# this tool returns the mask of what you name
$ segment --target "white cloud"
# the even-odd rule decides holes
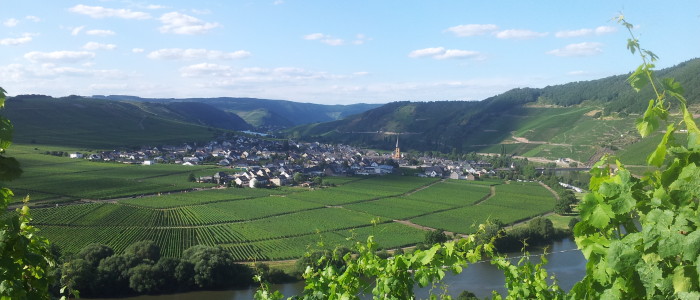
[[[210,76],[225,77],[229,77],[233,75],[233,69],[229,66],[214,64],[206,63],[202,63],[184,67],[180,69],[180,73],[182,77],[193,77]]]
[[[431,57],[435,59],[452,59],[473,58],[477,58],[481,57],[481,53],[474,51],[463,50],[453,49],[446,49],[443,47],[437,47],[433,48],[428,48],[411,51],[408,56],[412,58]]]
[[[30,21],[36,22],[40,22],[41,20],[40,18],[35,16],[29,15],[24,18]]]
[[[21,36],[23,37],[15,38],[10,38],[0,39],[0,45],[7,46],[13,46],[20,45],[28,43],[32,41],[32,35],[27,33],[26,33]]]
[[[114,44],[105,44],[94,42],[87,42],[83,47],[83,49],[88,50],[94,51],[95,50],[114,50],[117,46]]]
[[[314,33],[303,36],[303,39],[308,40],[317,40],[325,44],[333,46],[339,46],[345,44],[345,40],[321,33]],[[366,37],[363,35],[357,35],[360,36],[362,37],[357,39],[352,43],[358,45],[362,44],[366,41]]]
[[[83,61],[94,58],[95,54],[91,52],[83,51],[63,51],[45,52],[33,51],[28,53],[23,56],[29,61],[37,63],[50,62],[58,62],[75,63]]]
[[[505,30],[494,33],[496,37],[502,39],[529,39],[547,36],[549,33],[542,33],[529,30],[515,29],[509,29]]]
[[[225,60],[245,58],[251,56],[250,52],[242,50],[231,52],[227,52],[203,49],[190,49],[171,48],[167,49],[162,49],[154,51],[148,54],[148,58],[155,59],[165,59],[178,60],[185,59],[183,60],[198,59]]]
[[[20,21],[14,18],[11,18],[6,20],[3,23],[4,26],[9,27],[14,27],[18,25]]]
[[[434,56],[434,58],[439,59],[452,59],[471,58],[476,57],[480,55],[480,53],[475,51],[459,50],[453,49],[449,49],[444,52],[444,53]]]
[[[206,15],[211,14],[211,10],[205,9],[191,9],[192,13],[200,15]]]
[[[449,29],[445,30],[451,32],[457,36],[463,37],[481,35],[492,33],[498,30],[498,26],[493,24],[468,24],[466,25],[460,25],[448,28]]]
[[[617,27],[605,26],[600,26],[594,29],[586,28],[575,30],[563,31],[559,31],[554,34],[558,38],[583,37],[581,36],[600,35],[612,33],[617,31]]]
[[[355,38],[352,43],[355,45],[362,45],[368,41],[372,40],[373,39],[369,38],[363,34],[357,34]]]
[[[107,8],[99,6],[89,6],[80,4],[68,9],[72,12],[89,16],[93,18],[104,18],[113,17],[127,19],[150,19],[151,15],[147,13],[135,11],[128,9],[117,9]]]
[[[163,25],[158,29],[163,33],[186,34],[207,34],[210,30],[221,26],[220,24],[216,23],[205,22],[197,18],[176,12],[171,12],[162,15],[159,19]]]
[[[71,30],[71,35],[76,36],[86,27],[84,26],[78,26],[80,27],[76,27]]]
[[[157,9],[163,9],[168,7],[161,5],[149,5],[145,7],[147,8],[146,9],[156,10]]]
[[[325,38],[325,35],[321,33],[314,33],[306,35],[303,38],[306,40],[319,40]]]
[[[289,84],[296,85],[318,80],[340,79],[361,76],[364,74],[342,75],[335,75],[324,72],[312,71],[301,68],[291,67],[265,68],[255,67],[249,68],[235,69],[229,66],[209,63],[202,63],[181,68],[180,73],[182,77],[219,77],[217,81],[208,81],[202,86],[215,87],[225,87],[238,86],[251,83],[262,84],[268,83],[281,84]]]
[[[87,35],[100,36],[109,36],[117,34],[113,31],[109,30],[93,29],[94,30],[89,30],[85,32]]]
[[[555,37],[560,38],[578,37],[591,35],[594,31],[591,29],[577,29],[579,30],[559,31],[555,33]]]
[[[411,51],[413,52],[409,53],[409,57],[416,58],[422,57],[433,56],[444,54],[446,50],[442,47],[438,47],[434,48],[427,48]]]
[[[603,52],[602,48],[601,48],[603,44],[595,42],[584,42],[582,43],[570,44],[562,48],[556,49],[546,52],[548,54],[558,56],[565,57],[578,56],[576,57],[585,56],[590,56],[599,54]]]
[[[132,52],[135,53],[142,53],[146,50],[142,48],[132,48]]]
[[[323,43],[333,46],[339,46],[344,44],[344,40],[343,39],[333,38],[327,38],[329,39],[324,39],[320,41]]]
[[[51,63],[47,63],[39,65],[31,66],[26,66],[19,64],[12,64],[0,70],[0,79],[11,79],[16,81],[20,81],[28,79],[54,79],[64,77],[85,77],[94,78],[117,79],[123,79],[128,77],[126,74],[118,70],[99,70],[83,68],[67,67],[63,67],[57,66]]]
[[[273,3],[273,5],[279,5],[284,4],[284,1],[282,0],[275,0]]]
[[[600,35],[605,34],[617,32],[617,27],[607,26],[600,26],[595,29],[595,31],[596,35]]]

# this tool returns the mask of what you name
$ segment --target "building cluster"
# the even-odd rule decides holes
[[[495,172],[492,168],[492,164],[485,161],[460,161],[444,160],[439,158],[437,159],[423,160],[424,165],[427,163],[431,165],[423,167],[423,172],[418,174],[418,176],[425,177],[437,177],[464,180],[476,180],[485,176],[495,175]]]
[[[408,163],[400,151],[398,143],[394,152],[380,153],[373,150],[363,150],[352,146],[315,143],[298,143],[292,140],[275,140],[256,136],[244,135],[229,139],[209,142],[201,145],[196,144],[168,145],[156,147],[144,147],[138,150],[116,150],[93,153],[71,153],[69,157],[99,161],[146,165],[161,164],[178,164],[188,166],[204,164],[217,165],[223,168],[230,168],[231,172],[218,172],[210,176],[195,177],[196,181],[225,185],[251,187],[283,186],[293,184],[310,184],[303,179],[325,176],[381,175],[396,173],[400,164],[406,167]],[[489,162],[481,161],[455,161],[434,157],[418,157],[418,166],[411,166],[423,170],[417,176],[473,180],[494,173]],[[295,178],[296,173],[302,175]]]
[[[232,139],[212,141],[202,145],[193,144],[167,145],[156,147],[143,147],[137,150],[116,150],[93,153],[69,153],[70,158],[98,161],[148,165],[159,164],[177,164],[188,166],[206,164],[232,169],[232,172],[218,172],[210,176],[198,177],[194,179],[201,182],[209,182],[225,185],[235,185],[249,187],[272,186],[282,186],[294,183],[294,174],[301,173],[305,179],[321,176],[382,175],[394,173],[399,165],[391,159],[391,155],[383,155],[371,150],[366,151],[345,145],[335,145],[316,143],[298,143],[291,140],[275,140],[252,136],[239,136]]]

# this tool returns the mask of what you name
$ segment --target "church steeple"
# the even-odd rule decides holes
[[[392,157],[393,159],[397,159],[395,160],[401,159],[401,156],[399,144],[399,135],[397,134],[396,146],[395,151]]]

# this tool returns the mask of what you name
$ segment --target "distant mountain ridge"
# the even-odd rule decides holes
[[[140,102],[163,103],[192,102],[208,104],[221,110],[237,114],[254,127],[266,129],[278,129],[305,124],[334,121],[375,108],[379,107],[383,104],[367,104],[363,103],[347,105],[327,105],[295,102],[284,100],[275,100],[251,98],[238,98],[230,97],[208,98],[145,98],[122,95],[96,95],[92,98],[115,100],[124,100]]]

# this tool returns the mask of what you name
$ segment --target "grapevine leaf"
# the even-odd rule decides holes
[[[5,181],[9,181],[18,178],[23,172],[20,167],[19,162],[15,158],[11,157],[7,157],[0,155],[0,180]]]
[[[649,57],[652,62],[658,60],[658,56],[656,54],[649,50],[643,49],[642,51]]]
[[[694,291],[692,292],[682,292],[677,295],[679,299],[684,300],[696,300],[700,299],[700,292]]]
[[[424,255],[421,261],[421,264],[426,265],[430,264],[432,260],[439,248],[439,246],[434,246],[430,249],[425,251],[424,254]]]
[[[639,46],[638,40],[634,39],[628,39],[627,47],[629,51],[633,54],[635,54],[636,51]],[[628,29],[632,27],[627,25],[629,24],[625,24],[625,25]]]
[[[689,267],[680,265],[682,266],[678,266],[674,269],[673,280],[673,285],[675,293],[688,292],[692,287],[692,280]]]
[[[642,137],[646,137],[652,133],[657,129],[659,125],[654,108],[654,100],[650,100],[648,107],[644,114],[642,118],[637,119],[635,124],[638,131]]]
[[[696,258],[700,252],[700,231],[693,231],[686,236],[683,243],[683,259],[690,261]]]
[[[661,142],[657,146],[655,150],[647,159],[647,164],[658,167],[662,165],[665,159],[667,152],[667,145],[673,137],[673,133],[675,130],[674,124],[669,124]]]
[[[640,65],[628,78],[627,80],[635,91],[639,92],[638,91],[649,83],[649,82],[648,78],[646,74],[646,70],[643,65]]]
[[[12,138],[13,128],[12,124],[9,120],[5,118],[0,116],[0,153],[4,152],[11,144]]]
[[[647,300],[652,298],[657,288],[657,284],[662,281],[664,277],[663,272],[655,263],[650,263],[643,261],[639,261],[636,269],[640,277],[641,281],[644,286],[646,292]]]
[[[1,86],[0,88],[0,108],[4,107],[5,102],[6,98],[6,90],[4,90]]]
[[[700,170],[695,163],[691,163],[683,168],[678,176],[677,180],[672,183],[668,188],[672,191],[679,191],[682,196],[681,200],[682,199],[691,199],[700,195]]]
[[[684,121],[689,132],[691,132],[700,133],[700,128],[699,130],[693,118],[692,114],[688,111],[687,107],[683,106],[683,115]]]
[[[614,214],[610,205],[605,203],[599,203],[595,207],[590,215],[589,220],[590,224],[595,227],[601,229],[605,228],[609,223],[610,219],[614,217]]]
[[[578,236],[574,238],[578,246],[581,250],[584,256],[588,261],[590,258],[592,253],[601,254],[605,253],[607,247],[610,241],[606,238],[598,234],[587,236]]]
[[[662,84],[664,88],[668,92],[674,93],[677,94],[683,94],[684,90],[680,83],[679,83],[673,78],[666,78],[662,79]]]

